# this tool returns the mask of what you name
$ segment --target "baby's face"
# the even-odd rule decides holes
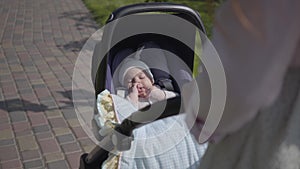
[[[138,96],[141,97],[145,98],[148,97],[148,96],[151,91],[153,87],[153,83],[152,81],[147,75],[144,71],[138,68],[133,68],[128,71],[128,72],[125,76],[125,82],[127,82],[127,88],[129,89],[136,85],[138,93]]]

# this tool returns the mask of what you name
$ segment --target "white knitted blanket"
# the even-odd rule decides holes
[[[207,147],[207,144],[199,145],[189,131],[185,123],[183,115],[180,115],[167,118],[153,122],[137,129],[133,133],[135,138],[129,151],[122,152],[119,164],[121,169],[141,169],[148,168],[154,169],[177,168],[194,169],[199,168],[201,159]],[[113,98],[115,105],[115,109],[121,122],[127,117],[136,110],[127,100],[113,94]]]

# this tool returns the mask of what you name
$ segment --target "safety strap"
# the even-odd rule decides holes
[[[172,81],[169,79],[159,79],[158,81],[158,85],[168,90],[169,91],[174,91],[174,86],[173,88]]]

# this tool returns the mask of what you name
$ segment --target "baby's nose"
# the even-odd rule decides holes
[[[137,88],[139,88],[139,89],[143,87],[142,84],[138,83],[137,84]]]

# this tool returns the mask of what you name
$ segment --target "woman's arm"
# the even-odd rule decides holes
[[[300,34],[300,20],[295,19],[296,16],[300,16],[300,1],[296,1],[290,0],[286,1],[276,0],[256,0],[252,1],[242,0],[228,0],[222,6],[216,14],[212,41],[215,47],[218,52],[223,65],[226,77],[227,87],[227,94],[225,107],[222,118],[215,133],[218,135],[225,135],[239,129],[246,123],[253,119],[261,108],[268,106],[273,103],[279,93],[282,83],[284,75],[291,62]],[[201,98],[210,99],[210,93],[204,91],[210,88],[205,84],[208,79],[208,75],[202,75],[197,78],[197,83],[205,87],[200,90]],[[206,119],[210,104],[201,104],[199,114],[195,113],[189,115],[197,114],[199,119]],[[201,102],[210,102],[210,100],[202,100]]]

